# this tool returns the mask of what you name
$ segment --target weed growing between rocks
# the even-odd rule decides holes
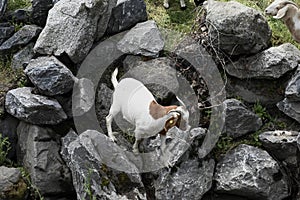
[[[1,133],[0,136],[0,166],[4,165],[8,163],[12,163],[11,162],[7,157],[8,153],[11,148],[10,143],[8,137],[3,137]]]

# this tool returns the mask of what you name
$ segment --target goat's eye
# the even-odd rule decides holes
[[[172,120],[170,120],[169,123],[172,124],[175,122]]]

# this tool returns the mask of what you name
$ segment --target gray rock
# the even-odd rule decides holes
[[[285,96],[291,101],[300,101],[300,92],[299,94],[300,88],[300,72],[298,69],[297,71],[293,77],[290,80],[286,88],[285,92]]]
[[[294,119],[298,122],[300,122],[300,101],[291,101],[287,98],[285,98],[285,99],[277,103],[277,106],[279,109],[280,110],[288,116]]]
[[[108,24],[112,14],[112,9],[115,8],[116,4],[117,4],[117,0],[109,0],[108,3],[107,9],[106,9],[105,13],[103,13],[99,20],[97,25],[96,40],[97,41],[101,39],[107,31]]]
[[[95,87],[91,81],[88,79],[82,78],[77,80],[74,86],[72,97],[72,108],[73,114],[74,116],[78,116],[82,115],[87,112],[93,107],[95,99],[94,88]]]
[[[100,124],[100,127],[104,130],[106,130],[106,121],[105,119],[109,112],[109,110],[111,106],[112,101],[112,97],[113,91],[104,84],[100,84],[96,91],[95,110],[96,110],[97,118]],[[116,127],[113,126],[114,131]]]
[[[204,161],[200,162],[196,159],[197,160],[189,160],[184,162],[178,167],[176,172],[173,173],[165,169],[160,175],[158,179],[156,180],[154,185],[155,189],[155,195],[157,200],[168,200],[179,199],[184,200],[197,199],[201,199],[204,194],[211,188],[213,179],[214,167],[215,163],[214,160]]]
[[[0,23],[0,45],[7,39],[11,37],[13,34],[15,30],[14,26],[13,26],[8,23]]]
[[[41,94],[49,96],[59,95],[60,94],[64,94],[70,91],[73,87],[75,80],[75,78],[70,70],[66,66],[53,56],[49,57],[39,57],[30,61],[28,65],[24,71],[31,81],[37,88]]]
[[[62,142],[63,147],[61,152],[64,159],[72,171],[73,183],[77,193],[77,199],[81,200],[89,197],[86,191],[86,184],[89,184],[90,191],[92,196],[98,199],[103,199],[107,200],[114,199],[119,199],[123,200],[132,199],[141,199],[146,200],[145,192],[143,190],[144,187],[137,169],[131,161],[127,160],[126,153],[122,150],[114,143],[110,141],[108,137],[96,131],[90,130],[78,135],[71,130],[63,139]],[[117,170],[121,168],[126,168],[130,169],[132,173],[127,173],[122,170]]]
[[[23,87],[24,88],[19,88],[11,90],[7,93],[6,97],[5,106],[8,113],[21,120],[34,124],[57,124],[61,122],[67,118],[67,117],[59,103],[54,99],[39,95],[33,94],[32,92],[33,88]]]
[[[226,113],[225,118],[225,123],[223,131],[227,136],[232,136],[230,137],[236,138],[247,134],[259,130],[262,125],[262,120],[254,113],[248,110],[245,105],[244,105],[239,101],[235,99],[228,99],[224,101],[225,113]]]
[[[276,47],[272,47],[264,51],[253,56],[239,59],[238,61],[228,65],[227,64],[225,68],[227,72],[231,75],[241,79],[253,78],[258,79],[273,79],[280,78],[288,72],[298,67],[298,63],[300,62],[300,51],[294,45],[287,43]]]
[[[297,140],[297,145],[300,152],[300,135],[298,135]]]
[[[86,57],[92,46],[97,28],[97,23],[100,16],[107,7],[108,0],[102,1],[93,0],[89,1],[81,0],[62,0],[57,2],[49,12],[46,25],[39,37],[34,48],[36,52],[41,54],[61,56],[65,52],[74,63],[79,63]]]
[[[262,50],[268,47],[271,37],[271,30],[268,25],[266,18],[259,12],[257,10],[253,9],[234,1],[226,2],[215,1],[211,1],[212,4],[208,3],[206,7],[207,12],[207,18],[206,16],[209,37],[214,47],[230,55],[252,54],[257,53]]]
[[[147,19],[146,5],[144,1],[142,0],[118,0],[116,6],[112,10],[111,18],[110,18],[107,30],[108,35],[109,34],[114,34],[128,29],[140,22],[146,21]]]
[[[68,167],[64,163],[59,153],[60,151],[60,139],[59,135],[49,128],[46,128],[21,122],[18,127],[18,135],[20,151],[18,159],[23,165],[28,172],[30,176],[32,184],[36,186],[41,194],[44,196],[59,195],[63,196],[73,191],[70,169],[69,171]]]
[[[174,95],[170,92],[177,93],[179,87],[179,83],[176,74],[176,70],[171,66],[175,64],[170,59],[165,57],[161,57],[144,62],[143,61],[136,63],[136,66],[132,68],[126,73],[125,77],[131,77],[136,79],[142,82],[149,89],[159,102],[167,101],[165,105],[169,105],[167,100],[171,100]]]
[[[125,35],[123,39],[119,41],[117,45],[118,49],[124,53],[132,54],[137,55],[142,55],[146,56],[157,57],[158,56],[160,51],[163,50],[164,44],[161,34],[155,22],[151,20],[148,21],[140,23],[135,26]]]
[[[33,50],[34,44],[35,43],[29,43],[28,45],[19,51],[15,54],[13,55],[11,67],[16,70],[19,69],[25,69],[25,68],[28,64],[31,59],[33,58],[34,54]]]
[[[32,3],[32,10],[31,17],[34,23],[38,25],[39,26],[43,27],[45,26],[48,14],[48,12],[53,6],[53,1],[51,0],[33,0]]]
[[[263,105],[271,105],[271,106],[275,105],[280,101],[284,99],[284,89],[287,84],[289,76],[285,77],[285,76],[281,78],[272,80],[270,79],[240,79],[232,77],[228,77],[228,81],[226,85],[226,91],[228,96],[235,97],[240,97],[246,102],[251,103],[255,103],[259,102]]]
[[[141,61],[142,61],[142,57],[141,56],[127,55],[123,62],[123,67],[127,70],[129,70],[133,68]]]
[[[42,29],[39,27],[35,25],[25,25],[17,32],[11,37],[3,43],[0,47],[0,53],[5,53],[18,49],[18,48],[26,45],[34,39],[39,35]]]
[[[26,192],[27,188],[26,184],[22,178],[21,172],[19,168],[9,168],[4,166],[0,166],[0,197],[1,199],[10,200],[18,200],[25,199]]]
[[[296,175],[298,170],[297,171],[298,165],[298,155],[297,138],[299,134],[299,132],[291,131],[281,131],[277,130],[279,131],[273,131],[265,132],[259,135],[259,139],[262,143],[264,148],[272,155],[277,159],[280,161],[284,162],[290,170],[292,174]]]
[[[258,148],[243,144],[242,144],[227,153],[225,156],[217,165],[215,173],[216,187],[217,192],[237,195],[246,197],[252,199],[280,200],[289,196],[289,188],[286,175],[283,174],[277,162],[265,151]]]
[[[1,18],[5,11],[7,6],[7,0],[0,0],[0,18]]]

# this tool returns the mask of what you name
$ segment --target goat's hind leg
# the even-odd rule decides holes
[[[167,9],[169,8],[169,5],[168,0],[164,0],[163,6]]]
[[[180,0],[180,5],[182,10],[185,10],[187,7],[184,0]]]
[[[113,108],[115,108],[115,105],[113,104],[110,109],[109,113],[106,117],[106,125],[108,133],[109,138],[113,141],[116,141],[116,139],[112,130],[112,122],[115,115],[116,117],[116,115],[119,111]]]

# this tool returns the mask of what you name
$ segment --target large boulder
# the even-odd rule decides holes
[[[26,197],[27,186],[24,180],[23,180],[21,172],[19,168],[9,168],[4,166],[0,166],[0,199],[11,200],[22,200],[26,198],[25,195]]]
[[[277,107],[285,114],[290,117],[294,119],[298,122],[300,123],[300,101],[293,101],[288,98],[286,98],[281,101],[277,103]]]
[[[146,200],[143,184],[137,168],[126,156],[126,152],[109,140],[109,138],[96,131],[90,130],[83,133],[78,136],[75,132],[71,131],[63,138],[62,143],[63,147],[61,153],[65,161],[71,170],[73,179],[73,184],[77,193],[77,200],[89,199],[89,194],[98,199],[103,199],[107,200],[114,199],[127,200],[131,199],[136,200]],[[123,168],[126,169],[130,169],[131,173],[127,173],[126,171],[118,170]],[[90,194],[86,192],[86,185],[89,185]]]
[[[286,175],[282,171],[276,161],[265,151],[255,147],[243,144],[242,144],[227,153],[223,159],[217,164],[215,173],[216,189],[217,192],[237,195],[252,199],[272,200],[275,199],[279,200],[287,198],[289,195],[289,187]]]
[[[19,88],[11,90],[7,93],[5,103],[5,107],[7,112],[17,118],[33,124],[57,124],[61,122],[67,118],[67,117],[60,104],[54,99],[45,96],[37,95],[32,93],[33,88],[27,87],[22,87],[24,88]]]
[[[291,44],[287,43],[276,47],[272,47],[262,52],[250,57],[241,58],[238,61],[228,65],[227,64],[225,68],[227,72],[231,75],[241,79],[255,78],[256,79],[273,79],[280,78],[288,72],[298,67],[298,63],[300,62],[300,53],[299,49]]]
[[[0,47],[0,53],[7,53],[7,52],[15,50],[21,47],[25,46],[33,40],[38,37],[38,36],[42,30],[41,28],[35,25],[25,25],[17,32],[11,37],[3,43]]]
[[[154,183],[155,191],[155,196],[157,200],[168,200],[179,199],[184,200],[197,199],[201,199],[204,194],[211,188],[213,179],[214,167],[215,163],[214,160],[204,161],[199,162],[196,158],[195,160],[188,160],[184,162],[177,168],[176,172],[173,173],[169,170],[165,170],[161,172],[158,178]]]
[[[60,151],[60,136],[51,129],[21,122],[18,127],[18,143],[20,150],[18,154],[18,158],[19,162],[23,165],[28,172],[30,176],[32,184],[36,186],[41,194],[41,195],[46,196],[52,196],[59,195],[61,196],[70,194],[73,190],[71,178],[71,174],[68,168],[64,163],[59,153]]]
[[[277,130],[279,131],[271,131],[265,132],[259,135],[259,139],[262,143],[264,148],[272,155],[277,159],[285,164],[287,168],[293,176],[299,178],[300,172],[299,174],[300,170],[299,168],[300,164],[298,160],[299,152],[297,145],[297,138],[299,134],[299,132],[293,131],[281,131]]]
[[[242,136],[246,134],[254,132],[258,130],[259,130],[262,125],[262,120],[254,113],[248,110],[244,104],[243,104],[239,101],[235,99],[228,99],[224,101],[225,113],[225,123],[223,131],[226,135],[235,138]]]
[[[154,57],[158,57],[160,51],[163,50],[164,44],[164,40],[163,42],[162,36],[156,24],[153,20],[151,20],[144,22],[140,23],[135,26],[127,33],[126,34],[123,39],[119,41],[117,45],[118,49],[124,53],[137,55],[141,55]]]
[[[268,47],[271,37],[271,30],[269,26],[265,17],[261,13],[254,9],[250,8],[235,1],[226,2],[216,1],[208,1],[208,4],[206,5],[207,15],[206,19],[207,21],[208,31],[209,37],[214,47],[230,55],[253,54],[257,53],[262,50]]]
[[[66,53],[74,63],[79,63],[84,59],[92,47],[97,29],[97,25],[100,15],[105,13],[105,8],[106,10],[108,0],[103,1],[91,0],[93,1],[77,0],[61,0],[55,4],[53,8],[49,12],[46,25],[39,37],[35,46],[35,51],[41,54],[53,55],[59,56]]]
[[[146,5],[144,1],[142,0],[124,0],[120,1],[121,0],[117,1],[117,5],[112,9],[112,13],[109,22],[107,30],[108,35],[109,34],[114,34],[128,29],[140,22],[146,21],[147,19]]]
[[[28,65],[24,71],[31,81],[37,88],[41,94],[45,95],[50,96],[58,95],[68,93],[73,87],[75,81],[75,77],[72,73],[66,66],[53,56],[49,57],[39,57],[30,61]]]

